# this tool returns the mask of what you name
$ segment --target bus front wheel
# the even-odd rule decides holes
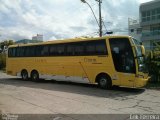
[[[39,73],[36,71],[32,71],[31,73],[31,77],[32,81],[37,81],[35,82],[39,81]]]
[[[112,83],[110,77],[103,75],[101,76],[99,76],[98,83],[99,87],[103,89],[111,89],[112,87]]]
[[[24,80],[28,80],[28,74],[27,70],[22,70],[21,75],[22,79]]]

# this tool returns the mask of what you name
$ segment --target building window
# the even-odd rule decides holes
[[[150,17],[147,17],[147,21],[150,21]]]
[[[147,16],[150,16],[150,11],[147,11]]]
[[[146,12],[144,10],[142,13],[142,17],[146,17]]]
[[[142,18],[142,22],[146,22],[146,18]]]
[[[156,8],[151,10],[146,11],[142,11],[142,22],[146,22],[150,21],[159,20],[160,18],[160,8]]]
[[[137,30],[137,34],[141,34],[142,32],[142,28],[138,28]]]
[[[156,16],[152,16],[152,20],[156,20]]]
[[[160,33],[160,25],[155,25],[157,26],[151,26],[151,32],[153,36],[155,35],[159,35]]]
[[[160,14],[160,8],[157,8],[157,14]]]
[[[152,11],[152,15],[155,15],[156,14],[156,10],[154,8]]]
[[[132,32],[130,33],[134,32],[134,29],[129,30]]]

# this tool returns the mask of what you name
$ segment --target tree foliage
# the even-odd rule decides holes
[[[6,67],[6,54],[4,53],[0,53],[0,69],[2,69]]]
[[[15,44],[14,43],[14,41],[12,40],[6,40],[2,42],[0,42],[0,47],[3,51],[5,45],[6,46],[7,46]]]
[[[6,40],[2,42],[0,42],[0,69],[2,69],[6,67],[6,54],[4,50],[5,45],[7,48],[9,45],[13,45],[14,43],[14,41],[12,40]]]
[[[148,53],[146,59],[147,57],[146,61],[146,65],[148,69],[150,75],[152,76],[151,81],[154,82],[160,82],[160,46],[156,45],[158,46],[153,50],[149,52]]]

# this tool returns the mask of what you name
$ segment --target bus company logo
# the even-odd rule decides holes
[[[88,58],[84,58],[84,62],[97,62],[97,60],[96,59]]]

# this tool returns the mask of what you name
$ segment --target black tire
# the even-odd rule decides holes
[[[22,80],[28,80],[28,72],[25,70],[24,69],[21,73]]]
[[[36,71],[32,71],[31,74],[31,80],[37,82],[39,81],[39,73]]]
[[[100,88],[105,89],[111,89],[112,87],[112,85],[111,78],[105,75],[103,75],[99,77],[98,80],[98,84]]]

